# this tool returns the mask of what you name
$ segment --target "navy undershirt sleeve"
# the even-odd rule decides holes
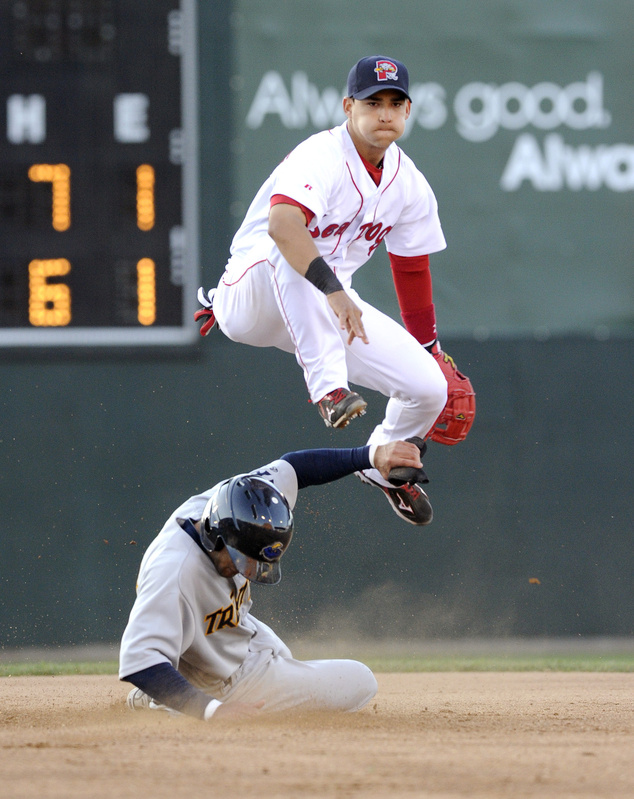
[[[122,678],[139,688],[158,703],[163,704],[172,709],[197,718],[203,720],[206,707],[213,698],[190,684],[171,664],[164,662]]]
[[[372,464],[369,457],[370,446],[351,448],[334,448],[312,449],[290,452],[280,457],[290,463],[297,475],[299,489],[312,485],[324,484],[336,480],[360,470],[371,468]]]

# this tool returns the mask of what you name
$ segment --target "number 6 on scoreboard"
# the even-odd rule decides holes
[[[37,326],[59,327],[68,325],[71,320],[71,292],[69,286],[63,283],[48,283],[48,277],[64,276],[71,271],[71,263],[65,257],[56,259],[32,260],[29,265],[29,320],[32,325]]]

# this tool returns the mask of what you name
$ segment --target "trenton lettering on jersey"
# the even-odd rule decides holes
[[[230,604],[224,606],[205,616],[206,631],[205,635],[210,635],[217,631],[226,627],[236,627],[239,622],[239,609],[246,600],[250,600],[250,584],[246,581],[243,586],[238,590],[232,589],[230,596],[231,600]]]

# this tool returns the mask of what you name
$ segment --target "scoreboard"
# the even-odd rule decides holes
[[[0,321],[0,347],[40,347],[110,345],[187,345],[196,339],[193,316],[198,279],[197,80],[195,0],[45,0],[0,0]]]

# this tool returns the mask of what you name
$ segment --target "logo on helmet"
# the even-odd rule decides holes
[[[377,78],[379,81],[398,80],[398,68],[393,62],[386,60],[380,60],[376,62],[376,66],[374,70],[377,74]]]
[[[260,551],[260,555],[267,561],[273,561],[280,558],[283,553],[284,549],[284,545],[279,541],[265,547]]]

